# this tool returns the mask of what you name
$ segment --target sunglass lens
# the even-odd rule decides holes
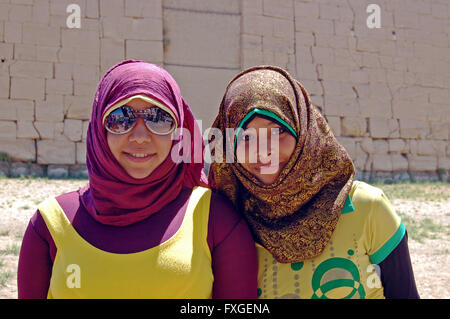
[[[146,122],[147,125],[150,130],[158,134],[167,134],[171,132],[175,124],[175,122],[171,115],[165,111],[157,107],[153,107],[147,111]]]
[[[106,120],[106,127],[109,131],[113,133],[120,134],[126,132],[131,129],[135,122],[136,122],[136,118],[132,114],[128,107],[124,106],[126,107],[121,107],[115,110],[109,114]]]

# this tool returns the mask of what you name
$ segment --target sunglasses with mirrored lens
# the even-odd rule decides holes
[[[106,118],[105,127],[111,134],[125,134],[132,130],[136,123],[138,118],[143,118],[148,129],[152,132],[158,135],[165,135],[171,133],[175,128],[175,120],[171,114],[158,107],[153,107],[143,110],[136,110],[126,105],[125,105],[111,112]]]

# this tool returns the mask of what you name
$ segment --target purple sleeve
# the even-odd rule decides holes
[[[48,231],[45,225],[39,225],[45,222],[37,211],[30,221],[27,228],[23,239],[19,257],[17,279],[18,299],[46,299],[50,282],[53,262],[52,263],[51,249],[47,240],[45,231]],[[40,233],[38,229],[44,226],[44,238]]]
[[[384,290],[384,294],[387,299],[418,299],[420,298],[417,290],[410,257],[407,239],[407,233],[403,238],[396,248],[379,264],[381,272],[381,279]]]
[[[257,258],[255,244],[250,231],[245,220],[237,212],[229,201],[216,194],[213,193],[211,201],[209,232],[213,236],[208,236],[208,242],[210,246],[212,254],[212,264],[214,276],[213,299],[257,299]]]

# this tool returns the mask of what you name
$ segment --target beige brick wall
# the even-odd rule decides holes
[[[449,129],[450,125],[450,3],[445,0],[158,0],[0,0],[0,153],[7,153],[12,161],[37,163],[49,167],[48,172],[64,167],[71,172],[83,169],[85,162],[85,138],[94,93],[98,82],[104,72],[115,63],[126,58],[142,59],[165,67],[177,80],[186,99],[205,130],[213,121],[225,88],[230,79],[242,69],[259,64],[273,64],[285,68],[306,86],[314,103],[320,107],[337,137],[347,149],[354,160],[360,178],[403,178],[427,176],[448,176],[450,161]],[[377,3],[381,9],[381,29],[368,29],[366,8],[371,3]],[[81,29],[69,29],[66,24],[68,4],[79,4],[81,11]]]

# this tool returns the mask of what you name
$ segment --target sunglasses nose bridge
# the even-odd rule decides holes
[[[142,130],[142,132],[148,131],[148,128],[145,121],[146,117],[145,113],[131,109],[130,112],[131,114],[134,119],[131,131]]]
[[[149,128],[147,124],[144,116],[138,116],[140,117],[136,117],[136,121],[134,125],[133,129],[137,129],[137,128],[150,132]]]
[[[130,141],[134,141],[138,143],[139,144],[141,144],[145,142],[149,142],[151,139],[152,133],[148,128],[143,118],[137,118],[137,119],[131,131],[131,133],[129,137]]]

